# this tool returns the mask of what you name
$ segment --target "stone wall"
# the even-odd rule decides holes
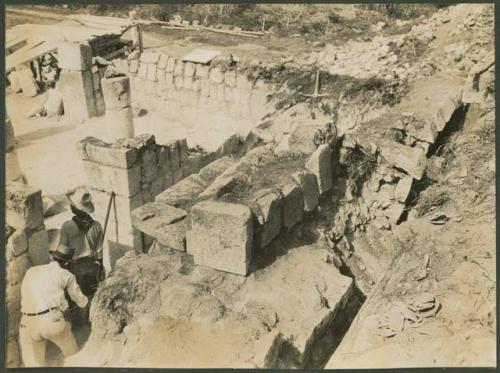
[[[6,184],[6,226],[5,230],[6,236],[5,254],[6,262],[6,316],[7,325],[6,362],[8,367],[20,366],[21,361],[18,343],[18,333],[21,314],[21,285],[24,275],[30,266],[49,263],[48,240],[48,235],[44,225],[41,191],[23,184],[14,182]]]
[[[272,92],[273,88],[270,84],[261,80],[254,82],[247,79],[246,75],[236,67],[227,68],[189,62],[185,62],[180,59],[156,52],[145,52],[141,55],[135,54],[132,59],[118,59],[113,61],[116,67],[130,75],[134,90],[134,100],[142,106],[152,109],[166,117],[173,118],[181,118],[185,120],[194,122],[202,115],[203,120],[210,121],[210,115],[215,119],[220,118],[244,119],[257,120],[264,114],[262,110],[268,96]]]

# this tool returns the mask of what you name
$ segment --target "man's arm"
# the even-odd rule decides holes
[[[66,288],[70,297],[80,308],[84,308],[88,302],[88,298],[82,293],[74,275],[68,271],[66,271]]]

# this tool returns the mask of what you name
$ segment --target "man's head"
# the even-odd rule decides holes
[[[67,246],[63,244],[60,244],[57,248],[56,250],[50,252],[51,255],[53,260],[59,263],[61,267],[65,267],[72,262],[72,258],[74,254],[74,249]]]
[[[89,190],[85,187],[79,187],[67,194],[67,197],[72,207],[73,207],[80,211],[84,212],[89,215],[94,214],[94,206],[92,202],[92,197]]]

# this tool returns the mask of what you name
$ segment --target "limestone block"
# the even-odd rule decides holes
[[[315,175],[317,180],[320,194],[322,194],[330,190],[333,184],[332,167],[332,150],[328,144],[323,144],[318,147],[311,155],[305,165],[305,168]]]
[[[180,164],[182,165],[186,163],[188,159],[188,146],[187,141],[184,137],[184,139],[177,140],[178,144],[179,154],[180,160]]]
[[[62,93],[64,108],[64,113],[70,118],[80,120],[89,118],[95,115],[96,111],[96,105],[94,97],[93,81],[91,71],[87,70],[83,71],[75,71],[63,70],[57,83],[57,89]]]
[[[22,174],[19,161],[18,155],[16,149],[5,154],[5,160],[6,182],[21,181],[23,175]]]
[[[157,65],[152,63],[149,63],[147,66],[147,79],[153,82],[155,82],[158,80],[157,77]]]
[[[28,249],[28,242],[26,234],[24,229],[19,229],[10,236],[7,242],[5,250],[5,256],[8,261],[11,256],[18,256],[24,254]]]
[[[402,169],[415,179],[420,180],[424,174],[426,162],[426,156],[424,150],[418,147],[409,147],[390,140],[384,140],[380,145],[381,156],[388,162],[397,167]]]
[[[447,96],[445,96],[440,104],[438,109],[434,117],[435,126],[438,132],[442,131],[450,119],[454,112],[461,103],[461,90],[457,90],[448,92]]]
[[[92,50],[90,46],[91,45],[72,42],[62,42],[58,44],[58,68],[66,70],[78,70],[76,71],[88,70],[92,67]]]
[[[31,232],[31,233],[28,239],[28,250],[30,255],[31,261],[34,265],[40,265],[49,263],[50,259],[48,234],[45,228]]]
[[[165,75],[165,82],[164,82],[167,87],[170,87],[174,85],[174,77],[172,73],[166,72]]]
[[[180,89],[184,88],[183,87],[183,76],[174,76],[174,84],[175,88]]]
[[[125,196],[132,196],[140,191],[141,181],[141,165],[138,164],[128,169],[124,169],[100,164],[83,160],[84,168],[86,172],[89,183],[94,188],[108,192],[113,191],[117,194]]]
[[[163,69],[158,69],[157,72],[157,78],[158,82],[162,85],[164,85],[165,81],[165,70]]]
[[[124,108],[130,106],[131,102],[130,87],[130,82],[128,77],[124,76],[120,77],[116,77],[104,79],[102,81],[102,88],[107,110],[112,110]]]
[[[286,185],[282,188],[283,200],[283,226],[288,229],[292,228],[294,226],[298,223],[302,221],[303,217],[304,207],[304,197],[300,185],[295,183],[291,183]]]
[[[31,231],[43,226],[44,221],[43,212],[43,203],[41,195],[41,190],[35,188],[21,183],[13,182],[6,184],[5,199],[5,206],[6,222],[8,225],[17,229],[29,228]]]
[[[438,132],[434,122],[430,121],[414,121],[410,122],[406,128],[407,133],[416,139],[432,144],[434,143],[438,135]]]
[[[238,73],[236,79],[236,87],[244,89],[249,90],[252,88],[253,84],[247,77],[246,74],[242,73]]]
[[[168,55],[164,54],[160,54],[158,65],[158,69],[166,69],[169,57]]]
[[[294,179],[300,186],[302,190],[304,199],[304,211],[309,212],[314,211],[318,205],[319,194],[319,190],[317,180],[315,175],[305,170],[293,174],[292,176]]]
[[[230,192],[234,187],[240,183],[246,182],[245,176],[234,171],[234,167],[230,167],[219,176],[198,196],[200,199],[215,198],[222,196],[222,195]]]
[[[172,173],[172,161],[170,157],[170,150],[168,146],[164,146],[162,145],[157,147],[156,152],[159,171],[162,175],[164,175],[168,173]]]
[[[218,67],[214,67],[212,68],[211,68],[209,73],[210,81],[213,83],[220,85],[224,83],[224,72]]]
[[[394,198],[398,201],[402,203],[405,203],[411,191],[412,186],[413,182],[413,178],[410,176],[405,176],[399,180],[395,189],[394,196]]]
[[[184,219],[177,222],[170,224],[163,223],[159,224],[155,227],[155,234],[154,236],[160,244],[168,248],[181,251],[186,251],[186,233],[189,228],[189,224],[188,219]]]
[[[76,144],[80,155],[83,160],[88,160],[110,166],[121,168],[130,168],[138,161],[138,152],[137,148],[131,147],[113,147],[112,144],[103,142],[96,138],[92,137],[88,137],[81,140]]]
[[[196,174],[193,174],[175,184],[156,196],[155,202],[163,202],[174,207],[183,207],[196,200],[199,194],[207,187],[208,183]]]
[[[131,213],[133,226],[137,229],[144,233],[149,234],[155,237],[151,230],[154,227],[160,222],[167,225],[175,223],[183,219],[187,216],[187,211],[173,207],[162,201],[158,201],[156,202],[149,202],[135,209]]]
[[[235,87],[236,85],[236,75],[237,75],[235,70],[229,70],[225,72],[224,77],[224,81],[226,86],[229,87]]]
[[[157,177],[158,171],[158,165],[157,158],[156,149],[145,149],[142,154],[142,170],[141,168],[142,176],[142,182],[147,183],[151,183]]]
[[[210,95],[210,81],[207,79],[202,79],[200,82],[200,91],[202,96],[205,97],[209,97]]]
[[[11,121],[10,118],[6,117],[5,122],[5,151],[8,152],[14,149],[15,145],[15,139],[13,126]]]
[[[147,77],[147,67],[148,67],[147,63],[141,62],[140,62],[138,70],[137,75],[139,78],[146,79]]]
[[[114,227],[119,225],[132,226],[131,211],[141,206],[145,203],[143,193],[137,193],[136,195],[129,197],[127,196],[115,195],[109,217],[108,227],[111,231]],[[107,209],[110,198],[110,193],[90,188],[90,190],[95,208],[95,215],[97,220],[104,224],[104,220],[106,216]]]
[[[239,162],[235,159],[226,156],[214,161],[202,168],[199,172],[199,176],[209,183],[213,182],[213,181],[227,169]]]
[[[159,62],[160,58],[160,54],[156,52],[143,52],[140,57],[140,61],[149,64],[156,64]]]
[[[222,156],[229,156],[234,155],[240,152],[241,148],[244,147],[244,141],[240,135],[238,134],[234,134],[227,139],[226,139],[219,149],[216,151]]]
[[[263,248],[269,244],[280,232],[282,224],[282,205],[283,203],[282,196],[275,192],[271,192],[259,198],[255,201],[258,207],[256,212],[258,221],[260,225],[258,230],[259,234],[259,247]]]
[[[252,214],[247,206],[226,203],[205,201],[197,204],[191,210],[191,216],[192,230],[187,233],[187,251],[194,256],[195,263],[216,269],[242,275],[247,275],[251,257],[253,234]]]
[[[176,68],[177,61],[175,58],[171,57],[170,56],[167,62],[166,68],[165,68],[167,73],[174,73],[174,72]]]
[[[417,139],[414,146],[417,147],[421,148],[427,156],[428,151],[429,153],[430,146],[431,144],[427,142],[423,141],[418,141]]]
[[[190,62],[186,62],[184,68],[184,77],[188,77],[193,78],[195,74],[195,69],[196,65],[194,63]]]
[[[206,65],[198,64],[196,64],[195,73],[195,77],[203,79],[205,79],[209,77],[209,73],[210,67]]]
[[[139,69],[139,61],[137,60],[131,60],[129,66],[129,72],[133,74],[137,74]]]
[[[179,170],[174,171],[173,176],[173,184],[177,184],[178,183],[182,180],[183,180],[184,176],[184,170],[181,168],[177,169]]]
[[[131,106],[129,106],[121,109],[110,110],[106,116],[106,122],[108,137],[113,140],[117,140],[123,138],[134,138],[134,131],[133,112]]]
[[[183,81],[183,88],[187,90],[192,90],[193,88],[193,79],[192,77],[188,77],[184,76]]]
[[[175,66],[175,68],[173,72],[174,74],[174,76],[181,76],[181,78],[184,74],[184,69],[185,63],[179,60],[178,60]]]

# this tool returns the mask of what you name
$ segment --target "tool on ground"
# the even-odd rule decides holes
[[[311,94],[301,94],[304,96],[313,98],[317,98],[322,97],[329,96],[329,94],[319,94],[319,85],[320,69],[317,69],[314,92]]]

